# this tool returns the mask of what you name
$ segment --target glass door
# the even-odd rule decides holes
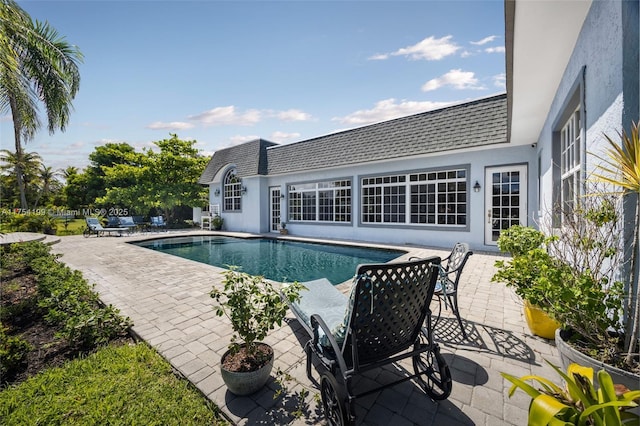
[[[279,232],[281,220],[281,191],[279,187],[270,187],[270,232]]]
[[[507,229],[513,225],[519,224],[525,226],[527,225],[527,165],[522,165],[513,166],[493,167],[486,169],[485,178],[485,205],[487,209],[485,225],[485,245],[496,245],[501,231]]]

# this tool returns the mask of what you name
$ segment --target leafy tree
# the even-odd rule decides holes
[[[196,142],[181,140],[175,134],[171,134],[171,138],[153,143],[160,148],[160,152],[147,151],[150,162],[147,195],[152,206],[163,211],[168,218],[174,217],[175,209],[181,206],[190,206],[199,205],[206,194],[206,189],[197,183],[208,162],[208,158],[201,156],[194,146]]]
[[[97,199],[102,199],[106,194],[106,188],[110,186],[120,187],[134,185],[135,181],[130,179],[120,180],[116,180],[114,176],[108,183],[105,177],[105,171],[120,165],[139,167],[140,163],[139,155],[131,145],[123,142],[119,143],[108,143],[104,145],[96,147],[94,151],[89,156],[91,164],[86,170],[84,174],[73,182],[84,190],[83,205],[90,205],[95,203]]]
[[[112,204],[139,212],[143,211],[147,212],[153,209],[162,211],[169,221],[175,216],[176,209],[182,206],[192,206],[196,204],[203,198],[205,189],[196,182],[206,166],[208,159],[200,155],[198,151],[194,146],[196,141],[185,141],[172,134],[171,138],[153,142],[160,150],[147,149],[140,153],[129,153],[126,160],[108,167],[102,166],[106,188],[105,196],[99,198],[95,201],[100,204]]]
[[[86,201],[87,185],[87,178],[86,173],[81,173],[76,167],[70,166],[62,171],[66,182],[63,189],[63,193],[66,200],[66,206],[73,210],[78,210],[89,205]]]
[[[49,132],[53,133],[57,129],[64,131],[69,119],[71,104],[79,88],[80,78],[78,64],[82,59],[82,55],[78,48],[71,45],[48,24],[37,21],[33,22],[27,13],[19,7],[14,0],[0,0],[0,113],[11,113],[14,128],[15,150],[16,155],[19,159],[23,154],[22,142],[30,141],[39,129],[38,107],[41,103],[46,111]],[[28,208],[22,163],[18,160],[15,176],[20,195],[21,208]]]

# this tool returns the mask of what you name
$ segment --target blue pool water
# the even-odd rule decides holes
[[[261,275],[269,279],[282,282],[307,281],[325,277],[334,284],[339,284],[353,277],[358,264],[367,263],[385,263],[405,253],[398,250],[389,250],[287,241],[264,238],[258,239],[248,239],[218,236],[190,236],[168,238],[138,242],[132,244],[192,260],[224,268],[230,265],[240,266],[242,271],[255,275]]]

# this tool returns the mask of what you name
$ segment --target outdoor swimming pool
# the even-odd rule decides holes
[[[286,241],[264,238],[248,239],[220,236],[189,236],[159,239],[137,242],[132,244],[188,259],[224,268],[230,265],[240,266],[242,271],[255,275],[261,275],[269,279],[282,282],[307,281],[325,277],[334,284],[339,284],[353,277],[358,263],[385,263],[405,253],[404,251]]]

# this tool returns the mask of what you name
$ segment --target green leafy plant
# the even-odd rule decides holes
[[[34,273],[37,284],[37,304],[48,324],[59,327],[56,336],[79,346],[88,348],[105,343],[114,338],[125,333],[131,325],[129,318],[122,317],[117,309],[110,305],[104,306],[95,292],[79,271],[71,269],[57,260],[58,256],[50,253],[50,246],[37,242],[11,245],[11,247],[2,250],[2,267],[11,265],[15,269],[28,269]]]
[[[0,323],[0,377],[13,374],[23,366],[26,361],[27,355],[32,348],[30,344],[22,338],[15,336],[9,336],[7,333],[7,328]]]
[[[626,355],[625,360],[628,365],[632,364],[635,357],[636,363],[640,345],[640,289],[640,285],[638,277],[638,271],[640,243],[640,142],[638,124],[632,122],[630,133],[623,132],[618,134],[620,140],[620,144],[607,135],[604,136],[609,145],[605,158],[597,156],[603,162],[597,166],[601,174],[594,174],[593,179],[610,184],[621,189],[618,193],[625,197],[635,197],[635,213],[630,225],[633,231],[630,249],[628,272],[628,280],[625,311],[627,315],[625,319],[625,341]]]
[[[513,256],[516,256],[524,254],[531,250],[541,247],[545,239],[544,234],[535,228],[518,225],[514,225],[508,229],[502,231],[497,242],[498,248],[503,252],[509,253]]]
[[[244,354],[249,358],[261,357],[257,350],[259,343],[276,325],[280,326],[287,312],[288,304],[299,300],[299,293],[305,287],[297,282],[284,286],[279,291],[274,284],[260,276],[253,276],[240,271],[237,266],[230,266],[230,269],[224,272],[223,289],[214,287],[209,295],[216,301],[214,309],[218,316],[226,316],[230,320],[234,333],[231,339],[230,349],[232,353],[238,353],[243,345]],[[257,360],[251,364],[260,364],[262,360]]]
[[[496,262],[497,271],[491,281],[502,282],[511,287],[524,300],[536,305],[565,328],[574,332],[573,342],[585,353],[604,362],[623,368],[621,355],[620,322],[624,298],[623,283],[619,278],[618,267],[621,263],[618,205],[615,197],[602,194],[596,196],[584,197],[574,206],[571,213],[564,212],[562,228],[553,228],[553,235],[548,237],[536,229],[515,226],[503,233],[498,242],[500,248],[510,250],[513,256],[511,260],[501,260]]]
[[[629,390],[620,385],[614,385],[610,376],[606,371],[602,370],[597,373],[599,389],[595,387],[593,379],[593,369],[575,364],[569,366],[566,374],[552,364],[547,362],[560,376],[564,380],[566,387],[562,388],[546,378],[535,375],[529,375],[518,378],[503,372],[502,376],[513,384],[508,392],[510,398],[519,387],[532,398],[529,410],[528,426],[545,425],[581,425],[608,426],[628,424],[638,424],[639,416],[625,410],[639,406],[636,401],[640,401],[640,390]],[[541,387],[537,389],[526,381],[537,382]]]
[[[218,230],[222,229],[222,227],[224,223],[224,219],[219,215],[215,215],[212,219],[211,224],[213,228],[213,229]]]

